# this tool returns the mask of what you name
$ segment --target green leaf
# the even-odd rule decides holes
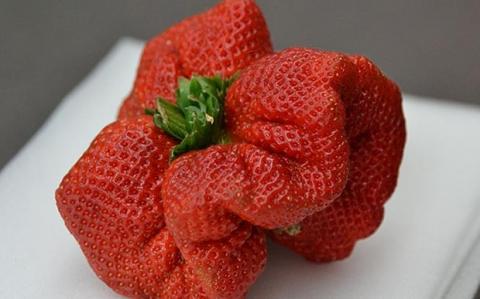
[[[237,76],[237,74],[227,79],[223,79],[219,76],[210,77],[194,76],[190,79],[183,78],[179,78],[178,85],[176,92],[176,106],[163,99],[158,99],[156,109],[146,109],[146,113],[153,116],[153,120],[156,126],[161,128],[164,132],[182,141],[172,150],[170,157],[171,160],[188,151],[207,147],[213,144],[230,142],[228,136],[223,129],[224,123],[223,106],[227,90]]]
[[[178,139],[183,139],[188,133],[186,126],[185,118],[181,110],[174,105],[165,100],[159,98],[157,101],[157,109],[153,116],[155,125],[162,129],[167,133]]]

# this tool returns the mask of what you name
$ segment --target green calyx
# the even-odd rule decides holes
[[[227,143],[228,139],[223,129],[224,121],[224,103],[226,92],[228,88],[236,78],[235,76],[225,80],[218,76],[210,77],[192,76],[191,79],[179,78],[179,86],[176,91],[176,106],[161,98],[157,99],[157,109],[145,109],[146,113],[152,115],[155,125],[171,136],[180,140],[182,142],[175,146],[170,154],[171,161],[187,151],[204,148],[214,144]]]
[[[300,224],[295,224],[287,227],[275,229],[274,232],[278,234],[282,234],[284,233],[290,236],[294,236],[300,233],[302,229]]]

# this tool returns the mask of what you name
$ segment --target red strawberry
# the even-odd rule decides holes
[[[189,18],[176,25],[149,41],[145,47],[141,60],[132,92],[120,109],[119,118],[141,115],[145,108],[155,108],[155,101],[159,96],[173,102],[175,88],[179,76],[189,77],[193,74],[208,76],[219,74],[229,77],[258,59],[272,52],[272,47],[267,26],[260,10],[253,0],[224,0],[219,4],[205,12]]]
[[[174,97],[174,93],[178,78],[181,74],[181,66],[177,51],[172,44],[166,42],[165,34],[162,34],[148,42],[143,52],[134,85],[133,89],[122,105],[119,112],[119,118],[140,116],[144,114],[144,109],[154,107],[156,98],[161,97],[166,99],[172,101]]]
[[[216,78],[193,77],[189,80],[181,80],[176,95],[177,106],[159,99],[153,117],[127,118],[105,128],[62,182],[56,194],[59,210],[98,276],[119,293],[134,297],[166,298],[241,298],[264,268],[266,257],[264,233],[258,228],[273,229],[274,238],[312,260],[326,261],[347,257],[357,240],[371,234],[381,222],[383,205],[394,189],[405,140],[405,127],[398,88],[365,58],[305,49],[289,49],[263,58],[244,70],[234,83]],[[177,145],[165,132],[181,140]],[[231,144],[208,146],[230,140]],[[175,159],[182,155],[168,166],[168,157]],[[227,132],[221,128],[225,117]],[[153,122],[165,131],[155,129]]]
[[[191,244],[202,242],[228,243],[231,234],[248,223],[268,229],[288,227],[325,208],[343,191],[347,179],[348,165],[348,146],[345,129],[344,105],[341,98],[356,86],[356,68],[346,56],[334,53],[327,53],[303,49],[291,49],[264,58],[245,69],[228,91],[225,106],[225,116],[234,144],[212,146],[204,150],[186,153],[173,162],[166,173],[162,189],[167,227],[172,233],[183,254]]]
[[[312,260],[321,262],[337,260],[349,256],[357,240],[367,237],[373,233],[379,226],[383,217],[383,205],[395,189],[406,136],[405,124],[401,103],[401,95],[397,86],[382,74],[380,70],[369,60],[360,56],[350,56],[349,59],[356,69],[356,78],[354,86],[343,99],[345,103],[347,115],[347,124],[346,128],[351,149],[350,160],[350,172],[347,185],[341,196],[331,205],[319,212],[305,219],[297,225],[297,234],[293,235],[277,230],[273,235],[276,240]]]
[[[246,69],[228,90],[225,106],[225,117],[228,129],[234,144],[214,146],[201,151],[191,152],[179,157],[166,172],[162,190],[167,225],[183,253],[190,244],[201,242],[227,242],[225,238],[247,222],[266,229],[276,229],[275,238],[308,258],[316,260],[330,260],[345,257],[356,240],[371,234],[380,223],[383,204],[394,188],[405,139],[405,130],[401,105],[401,97],[397,87],[387,79],[365,58],[305,49],[289,49],[261,59]],[[317,215],[328,215],[322,220],[323,228],[317,225]],[[348,174],[350,183],[345,190]]]
[[[57,206],[68,228],[77,240],[94,271],[106,284],[119,293],[134,298],[240,298],[264,267],[266,255],[264,234],[257,229],[247,224],[240,226],[222,242],[203,242],[182,246],[182,252],[179,251],[173,237],[165,225],[161,192],[162,175],[168,166],[168,157],[176,142],[154,126],[151,117],[144,116],[117,121],[103,129],[85,153],[64,178],[56,193]]]

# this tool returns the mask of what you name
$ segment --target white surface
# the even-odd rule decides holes
[[[408,142],[398,188],[387,207],[385,220],[379,231],[372,237],[359,243],[352,257],[342,262],[320,265],[310,263],[284,249],[272,244],[266,271],[249,293],[248,298],[369,298],[436,298],[443,296],[454,298],[471,298],[480,277],[479,246],[473,248],[480,231],[480,110],[470,107],[441,103],[405,95],[405,109],[408,125]],[[0,298],[118,298],[91,271],[78,246],[65,227],[55,206],[54,191],[61,178],[82,153],[99,130],[114,118],[120,102],[130,89],[141,48],[141,43],[124,38],[111,52],[87,79],[82,82],[61,104],[47,122],[23,149],[0,173]]]

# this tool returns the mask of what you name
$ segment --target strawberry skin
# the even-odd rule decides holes
[[[347,122],[346,129],[351,150],[350,157],[350,169],[347,184],[342,194],[333,204],[305,219],[297,225],[301,231],[297,234],[291,235],[278,230],[272,233],[274,239],[309,259],[318,262],[327,262],[345,258],[350,255],[356,242],[374,233],[381,223],[384,211],[383,206],[395,189],[406,138],[405,122],[402,110],[402,101],[401,94],[397,86],[392,81],[385,77],[375,65],[365,57],[359,56],[348,56],[356,71],[356,83],[343,98],[346,108]]]
[[[132,91],[120,108],[118,120],[102,130],[79,160],[65,176],[56,192],[57,205],[67,227],[78,242],[93,270],[107,285],[120,294],[133,298],[242,298],[264,269],[266,262],[265,230],[275,240],[313,261],[326,262],[348,257],[358,240],[370,236],[379,226],[383,217],[383,205],[394,191],[406,137],[400,90],[366,57],[294,47],[273,54],[268,30],[261,12],[253,0],[224,0],[211,9],[181,22],[149,41],[144,48]]]
[[[355,86],[356,69],[347,56],[304,49],[291,49],[261,59],[243,71],[240,76],[228,90],[225,105],[225,118],[233,144],[218,145],[199,151],[191,151],[177,158],[166,172],[162,189],[166,223],[184,256],[190,244],[205,243],[228,244],[230,236],[245,225],[253,225],[266,229],[284,228],[294,225],[331,204],[342,192],[347,181],[349,146],[345,129],[346,121],[342,97]]]
[[[356,241],[373,233],[380,224],[383,214],[383,205],[394,189],[405,141],[405,127],[401,105],[401,96],[395,84],[390,81],[366,58],[300,48],[292,48],[263,58],[244,70],[240,76],[228,90],[225,105],[225,120],[233,144],[213,146],[201,151],[190,152],[179,157],[166,172],[162,190],[166,224],[183,253],[186,245],[201,242],[222,242],[246,222],[271,231],[274,239],[314,261],[329,261],[347,257]]]
[[[268,56],[244,70],[228,91],[225,106],[225,115],[228,129],[234,144],[213,146],[201,151],[191,152],[179,157],[167,171],[162,191],[167,223],[175,238],[199,241],[224,238],[243,221],[268,229],[287,227],[295,224],[332,203],[343,191],[348,175],[348,144],[345,129],[345,114],[341,94],[336,87],[348,90],[355,81],[355,68],[346,56],[301,49],[292,49]]]
[[[206,243],[190,244],[181,253],[174,239],[165,224],[161,191],[163,174],[168,166],[169,154],[176,142],[154,126],[150,116],[119,120],[103,129],[80,159],[65,176],[56,192],[57,206],[68,228],[80,245],[83,252],[94,271],[107,285],[120,294],[134,298],[241,298],[264,267],[266,258],[264,233],[246,223],[232,233],[225,244]]]
[[[254,0],[224,0],[209,10],[184,20],[151,40],[145,46],[137,72],[137,76],[132,90],[119,111],[119,118],[142,115],[145,108],[153,108],[158,97],[173,101],[179,76],[189,77],[193,74],[211,76],[219,74],[227,78],[256,60],[273,52],[268,29],[262,14]]]

